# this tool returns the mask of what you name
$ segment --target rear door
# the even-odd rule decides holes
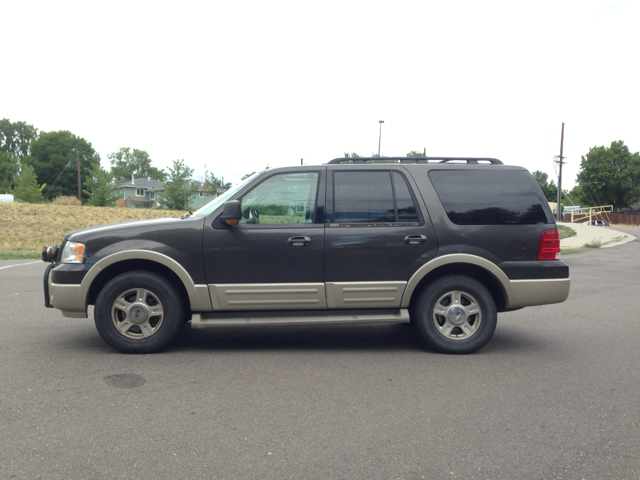
[[[406,282],[417,269],[438,253],[438,243],[429,216],[420,196],[415,194],[415,183],[406,170],[401,168],[356,167],[352,170],[328,166],[327,208],[324,265],[328,308],[395,308],[399,306]]]

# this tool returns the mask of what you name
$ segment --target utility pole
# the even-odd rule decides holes
[[[384,120],[379,120],[380,127],[379,132],[379,142],[378,153],[378,157],[380,157],[380,153],[381,139],[381,129],[382,125],[384,122]]]
[[[562,205],[561,207],[562,193],[561,187],[562,185],[562,177],[563,153],[563,149],[564,127],[564,121],[562,124],[561,138],[560,151],[559,161],[558,159],[559,167],[558,183],[557,206],[557,221],[561,221],[562,217]]]
[[[78,178],[78,199],[81,203],[82,202],[81,195],[81,173],[80,169],[79,152],[77,148],[75,149],[76,155],[77,164]]]

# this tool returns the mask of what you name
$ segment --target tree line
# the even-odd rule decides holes
[[[587,154],[581,157],[580,168],[576,179],[577,185],[570,190],[563,189],[562,193],[563,205],[574,205],[583,207],[609,205],[613,205],[615,211],[632,206],[640,201],[640,152],[632,153],[623,141],[613,141],[609,147],[599,146],[591,148]],[[540,186],[548,201],[557,202],[557,186],[553,180],[549,181],[547,174],[538,170],[533,172],[534,177]]]
[[[197,194],[198,186],[190,181],[194,171],[180,159],[174,160],[167,171],[154,167],[147,151],[125,147],[107,155],[112,167],[108,170],[101,168],[99,155],[90,142],[67,131],[40,132],[34,126],[21,121],[13,122],[3,118],[0,122],[0,193],[13,193],[16,199],[26,202],[48,201],[59,196],[78,196],[78,177],[76,157],[79,161],[83,188],[80,197],[82,203],[95,206],[113,206],[117,198],[117,187],[122,181],[132,178],[149,177],[163,182],[165,190],[161,201],[166,208],[181,210]],[[613,141],[609,147],[601,146],[590,148],[588,153],[582,157],[576,185],[572,190],[563,190],[564,203],[583,206],[613,205],[616,210],[628,207],[640,201],[640,152],[632,153],[623,141]],[[537,170],[532,173],[548,200],[555,203],[557,197],[557,187],[545,172]],[[230,187],[230,183],[223,184],[212,172],[206,172],[202,188],[207,196]],[[406,156],[421,157],[423,153],[412,149]],[[343,154],[347,158],[360,158],[356,152]]]
[[[640,202],[640,152],[632,153],[623,141],[613,141],[609,147],[601,146],[590,148],[588,153],[582,157],[579,172],[576,180],[577,184],[572,190],[562,190],[563,205],[595,206],[608,205],[613,205],[614,210],[626,208]],[[532,174],[549,202],[557,202],[558,188],[553,179],[549,180],[548,174],[536,169]],[[411,157],[420,157],[425,155],[418,151],[413,150],[405,155]],[[345,153],[344,158],[361,158],[356,152]],[[370,157],[380,157],[376,153]]]
[[[0,193],[12,193],[17,200],[32,203],[51,200],[61,196],[78,197],[78,173],[77,160],[79,160],[82,183],[80,197],[81,203],[96,206],[113,206],[118,198],[117,189],[121,182],[133,178],[149,177],[163,182],[165,190],[161,197],[161,202],[166,208],[180,210],[185,209],[185,196],[188,204],[198,191],[198,185],[191,182],[193,170],[180,159],[174,160],[167,171],[154,167],[147,151],[125,147],[107,155],[112,167],[107,171],[100,166],[100,157],[90,142],[67,131],[40,132],[34,126],[21,121],[13,123],[7,118],[0,120]],[[206,195],[216,194],[217,190],[229,188],[231,183],[224,184],[211,172],[206,172],[202,188]]]

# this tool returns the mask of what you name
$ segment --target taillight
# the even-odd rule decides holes
[[[554,229],[555,230],[546,230],[542,232],[539,245],[538,254],[538,260],[555,260],[559,259],[560,253],[560,242],[558,230]]]

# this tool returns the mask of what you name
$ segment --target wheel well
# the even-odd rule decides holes
[[[169,268],[153,261],[141,259],[135,259],[133,260],[125,260],[113,264],[101,271],[91,284],[88,294],[87,303],[90,305],[95,305],[96,298],[104,286],[113,278],[119,274],[134,270],[154,272],[168,280],[176,287],[180,294],[187,313],[189,318],[191,309],[188,293],[184,285],[178,276]]]
[[[485,269],[476,265],[463,263],[455,263],[439,267],[428,273],[419,283],[414,290],[409,304],[411,309],[423,290],[431,283],[446,275],[452,274],[465,275],[475,279],[481,283],[488,289],[494,300],[498,312],[503,311],[506,304],[506,295],[502,286],[497,278]]]

